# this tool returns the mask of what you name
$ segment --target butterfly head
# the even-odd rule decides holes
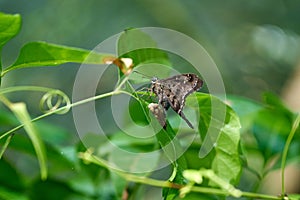
[[[158,79],[157,77],[153,77],[151,80],[152,83],[156,83]]]

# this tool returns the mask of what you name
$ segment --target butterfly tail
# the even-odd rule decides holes
[[[194,129],[193,125],[191,123],[185,116],[183,112],[179,112],[181,113],[177,113],[181,116],[181,118],[185,120],[187,124],[190,128]]]

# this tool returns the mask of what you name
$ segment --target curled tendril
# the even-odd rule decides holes
[[[70,100],[68,96],[66,94],[59,90],[52,90],[43,95],[43,96],[40,101],[40,107],[41,111],[45,113],[57,111],[56,113],[59,114],[63,114],[67,113],[70,109]]]

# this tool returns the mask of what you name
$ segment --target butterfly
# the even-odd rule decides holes
[[[157,96],[158,100],[158,104],[162,106],[165,112],[171,107],[181,118],[185,120],[189,127],[193,129],[194,128],[190,121],[186,118],[183,112],[183,108],[185,104],[186,97],[192,93],[199,90],[203,86],[203,81],[196,74],[189,73],[183,74],[173,76],[169,78],[163,79],[159,79],[155,77],[152,80],[152,84],[150,90]],[[161,116],[165,116],[164,115],[161,110],[159,113],[160,118],[159,121],[161,125],[165,128],[166,123],[162,123]],[[154,116],[158,114],[150,110],[154,115]],[[157,104],[155,107],[157,112]]]

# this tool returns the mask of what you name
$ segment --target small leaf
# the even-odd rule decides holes
[[[44,42],[31,42],[22,47],[20,54],[15,62],[10,66],[4,70],[1,75],[2,77],[6,73],[12,70],[22,68],[42,66],[56,66],[62,64],[71,62],[75,63],[98,64],[105,64],[106,57],[110,57],[113,55],[103,54],[83,49],[70,47],[59,45],[52,44]]]
[[[183,173],[183,175],[187,180],[192,181],[198,184],[201,184],[203,180],[201,173],[197,170],[185,170]]]
[[[13,15],[2,13],[0,11],[0,49],[10,40],[15,36],[17,35],[20,29],[21,25],[21,16],[18,14]]]

